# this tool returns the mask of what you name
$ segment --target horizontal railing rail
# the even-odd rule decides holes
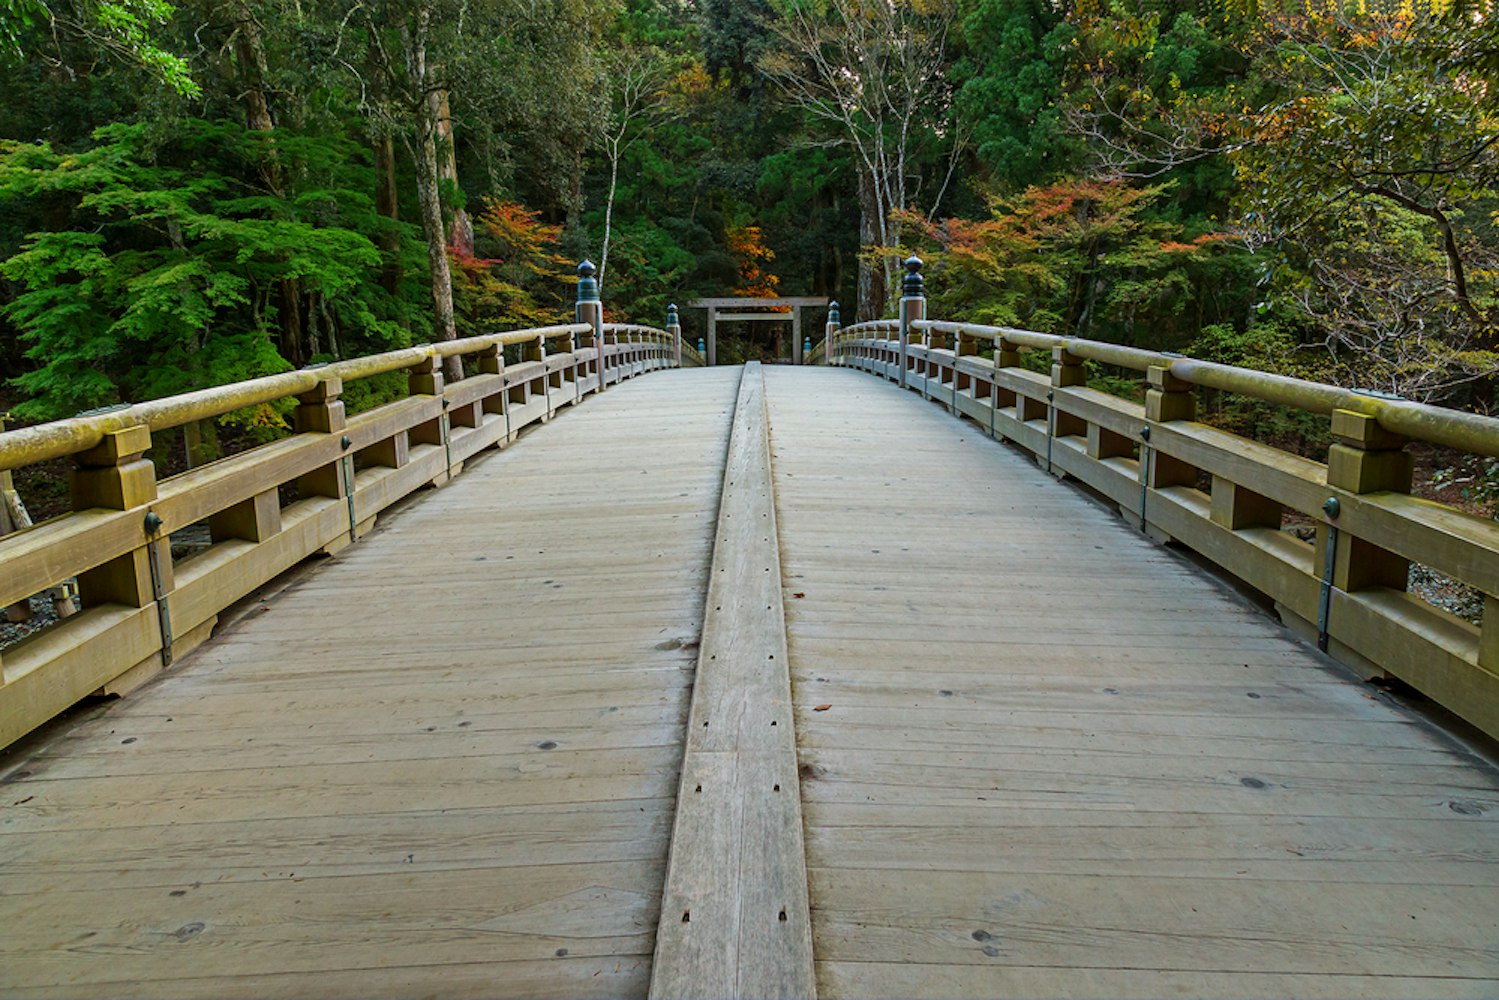
[[[1365,675],[1396,677],[1489,734],[1499,737],[1499,522],[1412,496],[1414,460],[1407,446],[1417,440],[1475,455],[1499,456],[1499,419],[1159,352],[995,326],[927,320],[919,270],[913,269],[916,293],[902,299],[902,318],[843,327],[829,335],[829,362],[881,375],[980,424],[992,436],[1019,444],[1053,475],[1073,477],[1110,501],[1125,518],[1157,538],[1185,544],[1273,601],[1284,622]],[[1200,388],[1241,395],[1329,418],[1332,441],[1326,462],[1315,461],[1197,421],[1197,396]],[[1408,592],[1410,565],[1419,564],[1482,593],[1484,610],[1478,626]],[[1088,360],[1143,374],[1147,385],[1143,404],[1086,386]],[[1051,362],[1049,376],[1021,364],[1026,351],[1047,351]],[[1298,520],[1316,531],[1310,542],[1283,528]]]
[[[579,323],[506,332],[388,352],[0,433],[0,470],[71,458],[71,511],[0,538],[0,609],[76,577],[82,610],[0,651],[0,747],[10,743],[91,693],[120,693],[130,689],[208,637],[222,611],[311,554],[332,554],[369,532],[382,510],[421,487],[446,483],[476,453],[512,442],[520,431],[620,380],[678,364],[674,334],[656,328],[600,323],[597,299],[579,303]],[[155,434],[251,406],[295,399],[291,435],[161,480],[148,456]],[[348,383],[402,370],[408,376],[405,396],[349,417],[341,400]],[[193,525],[204,538],[196,553],[174,560],[171,535]],[[442,361],[461,356],[478,372],[457,381],[445,382]],[[504,348],[519,345],[520,360],[507,364]]]

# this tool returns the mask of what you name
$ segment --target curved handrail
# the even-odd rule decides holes
[[[322,380],[334,377],[350,382],[417,366],[428,359],[467,355],[498,346],[535,342],[586,333],[593,328],[587,323],[577,323],[490,334],[386,352],[151,400],[95,414],[87,414],[0,433],[0,470],[11,469],[67,456],[96,446],[107,433],[142,424],[155,432],[312,391]]]
[[[912,329],[1004,341],[1017,346],[1048,350],[1062,349],[1073,356],[1143,372],[1152,367],[1166,368],[1173,377],[1190,384],[1250,397],[1327,416],[1340,408],[1374,417],[1384,429],[1409,438],[1499,458],[1499,420],[1487,416],[1378,395],[1297,378],[1098,341],[1045,334],[1006,327],[918,319],[911,324]]]

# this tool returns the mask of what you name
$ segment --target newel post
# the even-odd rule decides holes
[[[924,292],[924,279],[921,273],[924,262],[913,254],[903,263],[906,271],[902,286],[903,293],[899,308],[899,372],[898,385],[906,387],[908,380],[909,356],[908,350],[912,324],[926,318],[926,300]]]
[[[1332,413],[1332,432],[1334,441],[1329,450],[1327,480],[1328,486],[1359,494],[1379,492],[1410,493],[1415,459],[1405,448],[1408,439],[1383,429],[1375,416],[1339,408]],[[1375,587],[1403,590],[1407,587],[1409,564],[1406,559],[1346,532],[1340,532],[1337,539],[1332,585],[1345,592]],[[1319,531],[1319,550],[1326,544],[1327,531]]]
[[[824,351],[826,364],[831,365],[837,363],[834,357],[835,337],[841,325],[840,306],[835,300],[829,303],[825,332],[825,340]]]
[[[606,363],[602,329],[603,312],[598,281],[595,277],[597,270],[592,262],[585,259],[578,267],[577,299],[575,309],[575,322],[588,324],[593,328],[590,336],[591,344],[596,350],[595,365],[598,381],[597,389],[601,391],[605,388],[605,375]]]
[[[668,306],[667,315],[666,330],[672,338],[672,344],[674,363],[676,367],[680,367],[682,358],[682,333],[677,305],[673,303]]]
[[[70,479],[72,510],[81,511],[96,508],[121,511],[148,506],[158,498],[154,463],[145,455],[151,446],[150,428],[142,424],[105,432],[99,444],[74,456],[76,464]],[[169,553],[148,551],[157,544],[154,529],[146,527],[142,546],[77,575],[83,604],[117,603],[139,608],[147,607],[159,592],[170,590],[171,564]],[[164,554],[168,557],[156,567],[150,565]],[[170,645],[170,638],[165,636],[164,647]]]

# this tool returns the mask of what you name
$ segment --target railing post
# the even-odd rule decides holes
[[[825,343],[824,347],[825,361],[827,365],[835,364],[833,352],[835,344],[836,335],[841,325],[840,307],[836,300],[829,303],[827,319],[825,327]]]
[[[1340,408],[1332,413],[1332,430],[1335,440],[1328,453],[1327,485],[1358,494],[1380,492],[1410,493],[1414,464],[1413,456],[1404,449],[1408,439],[1382,429],[1376,417]],[[1410,564],[1405,558],[1341,530],[1337,537],[1332,585],[1346,593],[1375,586],[1406,590]],[[1328,529],[1321,525],[1318,532],[1317,559],[1324,560]]]
[[[1051,383],[1052,391],[1049,395],[1049,432],[1052,438],[1087,434],[1087,424],[1082,418],[1064,412],[1056,404],[1056,389],[1085,386],[1087,381],[1087,372],[1083,359],[1072,354],[1062,347],[1054,347],[1052,351]],[[1048,457],[1047,467],[1050,472],[1051,463]],[[1050,454],[1051,445],[1050,441],[1047,448]]]
[[[1191,421],[1196,419],[1196,394],[1194,386],[1173,376],[1167,366],[1150,366],[1147,371],[1148,390],[1146,394],[1145,415],[1147,420],[1153,422]],[[1164,454],[1152,446],[1153,455],[1148,481],[1150,488],[1159,488],[1178,485],[1196,485],[1197,469],[1174,457]]]
[[[924,279],[921,272],[924,262],[914,254],[904,262],[906,274],[903,280],[903,292],[899,308],[899,371],[898,384],[903,388],[907,386],[909,359],[908,349],[912,323],[926,318],[926,301],[924,291]]]
[[[1166,365],[1152,365],[1147,370],[1148,389],[1146,394],[1145,413],[1147,425],[1142,431],[1139,467],[1141,491],[1139,518],[1141,530],[1159,539],[1166,538],[1163,534],[1151,531],[1146,508],[1149,491],[1174,486],[1191,486],[1197,483],[1197,468],[1163,452],[1149,439],[1149,423],[1194,420],[1196,416],[1196,402],[1195,387],[1175,377]]]
[[[603,312],[598,282],[595,277],[597,269],[591,261],[585,259],[576,269],[579,277],[575,310],[575,322],[591,324],[592,330],[590,339],[596,351],[595,365],[597,370],[599,392],[605,388],[605,374],[606,365],[602,326]]]
[[[71,498],[73,511],[93,509],[126,510],[152,503],[158,496],[154,464],[144,456],[151,446],[151,431],[143,424],[106,432],[98,445],[75,455],[76,467],[71,476]],[[111,602],[139,608],[148,606],[158,595],[171,590],[172,570],[169,547],[163,552],[152,528],[145,528],[147,540],[143,546],[78,575],[79,592],[85,607]],[[162,634],[164,655],[169,657],[170,635]]]
[[[667,315],[666,329],[672,338],[672,346],[674,363],[676,367],[681,367],[682,357],[682,333],[677,305],[673,303],[668,306]]]
[[[1491,671],[1499,672],[1499,596],[1486,595],[1482,621],[1478,661],[1479,665]]]
[[[454,473],[451,456],[449,419],[443,394],[445,385],[441,358],[433,354],[407,369],[408,377],[408,395],[413,396],[427,395],[437,397],[441,405],[440,411],[435,418],[413,427],[409,432],[411,445],[431,444],[443,447],[445,452],[444,464],[445,474],[432,480],[432,486],[442,486]]]
[[[342,434],[346,426],[345,407],[341,400],[342,379],[336,376],[327,376],[320,379],[314,388],[298,396],[298,404],[293,415],[293,428],[296,433]],[[298,492],[303,498],[319,496],[343,501],[347,509],[348,541],[357,539],[357,522],[353,500],[354,480],[353,457],[345,443],[339,457],[333,462],[313,470],[297,479]],[[332,555],[346,544],[340,540],[329,544],[322,552]],[[428,359],[439,372],[436,377],[441,383],[440,359],[432,357]]]
[[[484,375],[504,376],[504,366],[503,347],[497,343],[486,347],[476,355],[478,373]],[[505,440],[509,438],[508,413],[508,392],[502,390],[487,397],[482,401],[482,409],[484,413],[496,415],[507,421]]]

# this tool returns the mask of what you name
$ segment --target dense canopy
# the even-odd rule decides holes
[[[1499,73],[1499,31],[1483,5],[1449,2],[1166,0],[392,0],[8,0],[0,6],[0,56],[9,86],[0,113],[0,401],[33,421],[405,344],[550,321],[567,309],[573,263],[597,260],[610,315],[659,324],[668,303],[708,295],[818,294],[841,301],[845,320],[890,314],[903,255],[926,256],[933,313],[1170,350],[1485,410],[1494,404],[1499,280],[1499,126],[1492,89]],[[763,349],[728,330],[727,361]],[[280,417],[269,411],[240,419],[274,434]]]

